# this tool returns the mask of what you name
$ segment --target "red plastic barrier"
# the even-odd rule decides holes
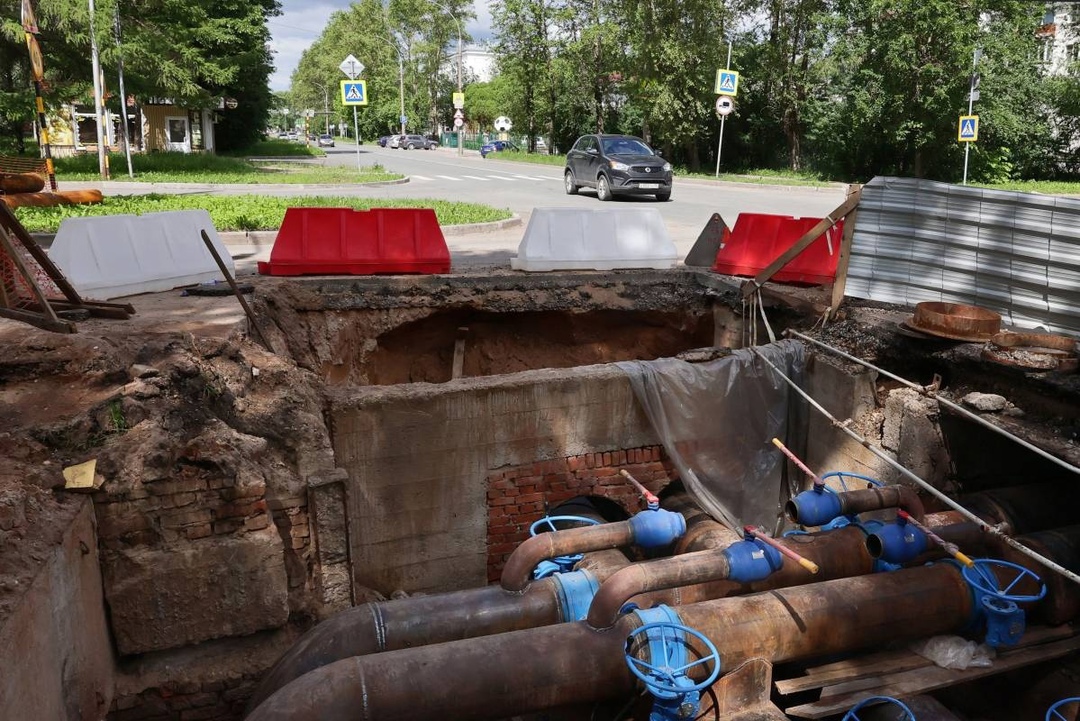
[[[434,211],[430,209],[375,209],[360,211],[344,208],[289,208],[274,243],[269,262],[258,262],[259,274],[281,276],[308,275],[431,274],[448,273],[451,267],[449,251]]]
[[[726,275],[755,276],[786,251],[822,219],[762,214],[740,213],[730,233],[725,233],[712,270]],[[844,222],[840,220],[772,277],[773,281],[812,284],[826,284],[835,280]]]

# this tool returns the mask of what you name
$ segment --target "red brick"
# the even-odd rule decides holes
[[[525,504],[538,502],[542,502],[545,496],[541,493],[530,493],[517,496],[517,504]]]
[[[183,535],[189,540],[195,540],[210,536],[213,532],[211,524],[207,523],[185,527],[183,530]]]
[[[179,493],[190,492],[206,489],[207,485],[205,479],[197,476],[189,476],[182,475],[165,480],[154,481],[145,483],[144,486],[152,495],[171,495]]]
[[[161,525],[165,528],[179,528],[188,525],[202,524],[211,521],[211,512],[207,509],[193,509],[189,510],[182,510],[165,513],[160,516]]]
[[[497,498],[492,500],[489,504],[490,507],[507,506],[512,506],[516,501],[512,498],[504,498]]]
[[[246,519],[244,522],[244,527],[246,531],[254,531],[263,529],[269,526],[270,520],[270,516],[264,513],[254,517]]]
[[[584,466],[583,458],[576,456],[567,459],[567,467],[569,471],[573,472],[578,470]]]

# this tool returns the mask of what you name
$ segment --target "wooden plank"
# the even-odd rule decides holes
[[[946,669],[934,666],[881,676],[878,684],[871,687],[838,694],[832,694],[815,702],[792,707],[785,710],[788,715],[800,718],[819,719],[843,713],[865,698],[876,695],[886,695],[896,697],[929,693],[946,687],[1010,671],[1027,665],[1062,657],[1080,649],[1080,636],[1046,644],[1042,644],[1000,654],[991,667],[962,670]]]
[[[205,230],[201,230],[200,233],[205,246],[215,261],[246,315],[255,334],[264,347],[272,353],[276,351],[263,334],[256,317],[240,291],[236,283],[209,236]]]
[[[858,211],[856,207],[850,212],[845,220],[845,224],[840,245],[840,253],[835,281],[833,285],[830,308],[830,315],[836,314],[845,296],[846,282],[849,266],[853,235],[857,218]],[[850,187],[852,193],[859,193],[861,198],[861,185]]]
[[[48,302],[34,276],[28,269],[22,256],[16,250],[10,236],[6,230],[0,229],[0,251],[6,252],[26,282],[38,303],[42,306],[41,312],[50,324],[60,324],[61,322]]]
[[[785,695],[824,687],[832,684],[848,682],[929,666],[932,662],[905,648],[866,654],[828,664],[807,668],[804,676],[776,681],[774,685],[780,694]],[[1070,638],[1076,635],[1076,629],[1069,625],[1055,627],[1039,626],[1028,629],[1018,645],[1010,649],[1009,653],[1038,644]]]
[[[466,338],[468,331],[468,327],[458,327],[452,363],[452,371],[451,380],[461,379],[463,373],[463,364]]]
[[[752,280],[743,285],[742,292],[744,297],[749,297],[774,275],[808,247],[837,222],[849,214],[858,204],[861,193],[853,193],[848,199],[813,227],[780,256],[771,263]]]
[[[0,308],[0,317],[8,318],[29,324],[52,332],[67,333],[73,333],[77,332],[76,325],[71,322],[58,319],[53,321],[38,313],[11,309],[7,308]]]

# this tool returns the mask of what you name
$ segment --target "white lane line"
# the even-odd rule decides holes
[[[432,178],[420,175],[411,175],[410,178],[417,180],[430,181],[434,180]]]
[[[440,175],[436,177],[438,177],[443,179],[452,181],[457,182],[461,182],[461,178],[451,176],[441,175]]]
[[[516,182],[516,179],[511,177],[501,176],[491,175],[493,176],[487,176],[491,179],[509,182]]]
[[[463,177],[479,181],[486,182],[490,179],[484,177],[469,175],[468,175],[463,176]]]

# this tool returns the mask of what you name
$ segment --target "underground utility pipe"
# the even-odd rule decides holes
[[[543,561],[561,556],[622,547],[637,544],[646,547],[656,547],[668,545],[686,531],[686,520],[679,514],[661,509],[641,511],[626,521],[561,530],[536,535],[523,542],[509,557],[504,567],[500,582],[501,587],[507,591],[519,593],[525,590],[531,582],[533,570]]]
[[[249,717],[249,721],[412,721],[416,719],[499,719],[574,704],[588,704],[631,695],[636,686],[623,657],[627,636],[643,624],[638,616],[630,613],[609,630],[596,632],[584,623],[565,624],[338,661],[299,678],[270,697]],[[724,669],[730,670],[755,657],[775,663],[832,655],[959,630],[972,620],[972,593],[955,565],[945,563],[890,573],[829,581],[776,591],[694,604],[675,609],[682,623],[708,637],[719,650]],[[690,642],[700,654],[699,642]]]
[[[661,508],[681,514],[686,519],[687,531],[673,545],[673,555],[726,547],[742,539],[740,534],[713,519],[683,490],[664,497],[661,501]]]
[[[914,489],[903,485],[896,484],[849,491],[835,492],[824,487],[811,489],[800,493],[786,503],[785,510],[789,518],[795,523],[806,526],[821,526],[839,517],[892,508],[903,509],[921,522],[925,515],[923,505]]]
[[[1050,559],[1019,543],[1000,529],[986,524],[973,512],[959,504],[947,495],[879,449],[865,438],[850,428],[848,423],[841,422],[790,378],[765,356],[755,348],[754,353],[781,379],[811,406],[829,420],[832,426],[857,442],[887,464],[918,485],[950,508],[958,512],[967,519],[981,525],[987,533],[1026,557],[1080,585],[1080,576]],[[864,362],[858,361],[864,365],[869,365]],[[799,337],[806,337],[796,333]]]
[[[728,548],[686,554],[631,565],[618,571],[602,584],[589,609],[587,621],[592,627],[600,629],[613,626],[626,603],[632,601],[640,607],[650,607],[658,604],[679,605],[723,598],[735,595],[795,586],[819,581],[853,577],[873,573],[874,562],[866,548],[866,533],[857,526],[853,525],[830,531],[795,535],[778,539],[778,543],[817,563],[821,567],[818,576],[789,559],[785,559],[778,570],[755,581],[734,580],[729,577],[730,568]]]

